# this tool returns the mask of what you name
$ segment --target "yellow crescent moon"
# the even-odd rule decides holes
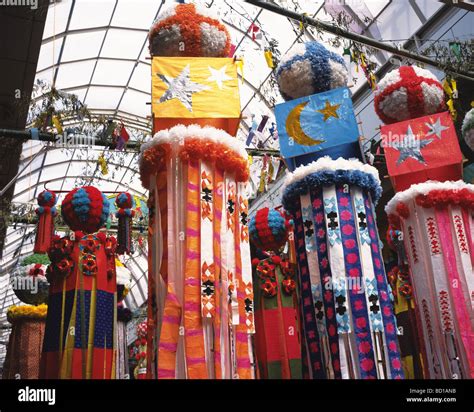
[[[299,144],[305,146],[311,146],[320,144],[326,141],[324,140],[314,140],[304,132],[301,126],[300,119],[301,114],[302,110],[306,107],[309,101],[298,104],[293,108],[287,117],[286,122],[286,130],[288,135],[295,141]]]

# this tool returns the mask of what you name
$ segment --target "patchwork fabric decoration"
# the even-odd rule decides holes
[[[132,236],[132,227],[133,223],[132,219],[135,215],[134,204],[134,199],[128,192],[123,192],[118,194],[115,201],[117,208],[116,216],[118,219],[118,236],[117,253],[122,254],[126,253],[129,254],[133,253]]]
[[[107,220],[109,209],[109,202],[105,195],[93,186],[86,186],[77,188],[68,193],[62,203],[61,210],[63,219],[68,226],[74,231],[81,231],[87,234],[96,232],[104,225]]]
[[[272,253],[271,257],[260,260],[256,258],[252,260],[255,303],[255,320],[256,324],[255,345],[255,351],[259,377],[267,379],[298,379],[302,378],[301,334],[300,327],[298,283],[294,249],[294,243],[290,240],[288,247],[288,256]],[[291,226],[289,222],[277,211],[264,208],[257,211],[256,215],[252,218],[249,225],[251,242],[263,251],[272,251],[278,253],[282,246],[287,243]]]
[[[210,14],[209,9],[199,7],[194,4],[176,4],[161,12],[159,16],[153,23],[149,33],[149,49],[152,56],[185,57],[228,57],[230,52],[231,44],[231,38],[225,26]]]
[[[381,128],[382,144],[384,149],[388,172],[393,186],[397,191],[406,190],[413,184],[431,180],[445,181],[450,180],[457,180],[462,178],[462,156],[452,119],[449,112],[444,112],[383,126]]]
[[[292,215],[294,220],[296,249],[300,278],[305,349],[310,360],[309,369],[311,378],[324,378],[399,379],[404,377],[398,345],[396,323],[381,254],[381,245],[376,226],[374,204],[382,193],[377,170],[356,160],[332,159],[326,157],[298,168],[288,176],[284,186],[283,205]]]
[[[474,151],[474,108],[467,112],[466,114],[462,124],[462,137],[466,143],[469,148],[473,151]]]
[[[436,77],[432,73],[425,69],[414,66],[402,66],[393,70],[380,80],[375,91],[374,103],[376,112],[381,120],[386,124],[390,124],[433,114],[446,110],[443,87]]]
[[[10,276],[10,283],[15,294],[20,301],[32,305],[38,305],[47,303],[49,284],[47,278],[47,268],[50,262],[48,255],[35,253],[24,258],[16,269]]]
[[[47,274],[50,285],[48,302],[49,308],[47,318],[40,373],[40,378],[57,379],[110,379],[115,377],[117,289],[115,267],[115,259],[116,239],[102,233],[88,234],[77,230],[62,238],[56,235],[48,254],[52,264],[48,265]],[[107,218],[108,202],[104,195],[94,187],[78,188],[67,194],[62,206],[63,218],[75,228],[82,228],[89,233],[100,228]]]
[[[399,222],[408,259],[416,308],[423,340],[423,361],[426,365],[426,376],[432,379],[472,378],[474,371],[474,332],[471,320],[473,311],[474,287],[472,272],[473,250],[473,228],[474,186],[460,181],[455,182],[429,182],[413,185],[407,190],[396,194],[386,207],[390,221]]]
[[[249,174],[247,153],[242,143],[222,130],[206,127],[180,125],[157,133],[152,140],[141,147],[140,170],[143,185],[150,190],[149,253],[148,345],[148,374],[154,378],[253,378],[251,336],[254,332],[252,275],[248,228],[248,208],[246,184]],[[184,336],[178,332],[184,326]],[[160,331],[155,325],[161,325]]]
[[[46,254],[51,244],[54,233],[54,218],[57,213],[55,206],[57,200],[56,195],[53,191],[45,190],[38,195],[37,199],[39,207],[35,210],[38,216],[38,220],[35,239],[34,253],[41,253]]]
[[[329,50],[321,43],[314,41],[294,45],[291,49],[281,60],[276,70],[276,78],[281,94],[285,100],[290,100],[305,96],[327,91],[333,89],[347,86],[348,72],[343,57],[334,52]]]

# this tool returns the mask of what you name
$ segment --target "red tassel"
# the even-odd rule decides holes
[[[55,206],[57,199],[55,193],[47,190],[45,190],[39,194],[37,199],[39,206],[36,210],[38,217],[37,229],[36,233],[34,249],[34,253],[39,253],[46,254],[51,246],[54,234],[54,218],[57,212]]]

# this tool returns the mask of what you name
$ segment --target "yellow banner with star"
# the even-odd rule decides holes
[[[190,124],[194,123],[222,128],[232,135],[236,134],[240,118],[240,100],[237,73],[237,66],[232,58],[154,57],[152,61],[152,109],[154,120],[154,132],[180,124]]]

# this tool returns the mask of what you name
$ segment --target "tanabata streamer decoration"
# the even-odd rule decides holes
[[[46,254],[51,244],[54,233],[54,218],[57,213],[55,206],[57,200],[56,195],[53,191],[45,190],[38,195],[37,199],[39,207],[35,210],[38,217],[37,230],[35,239],[34,252]]]
[[[390,223],[387,235],[387,241],[390,247],[397,255],[397,263],[387,273],[389,284],[391,288],[394,299],[394,312],[396,317],[399,334],[400,354],[401,352],[404,373],[406,379],[422,379],[425,377],[423,360],[420,342],[421,342],[421,336],[418,330],[419,321],[415,307],[412,282],[410,278],[409,267],[403,241],[403,235],[398,221]]]
[[[474,337],[472,321],[473,309],[474,285],[472,273],[474,227],[472,214],[474,203],[474,186],[460,181],[455,182],[429,182],[413,185],[408,190],[397,193],[385,208],[391,222],[399,222],[408,259],[421,332],[423,336],[423,361],[426,366],[427,377],[434,379],[470,378],[474,377]]]
[[[47,273],[50,284],[48,304],[49,305],[43,349],[40,378],[86,378],[109,379],[115,377],[116,341],[115,337],[117,298],[115,264],[116,239],[101,233],[94,234],[107,219],[108,209],[108,201],[98,189],[89,186],[75,189],[67,194],[62,204],[62,216],[74,231],[68,236],[63,237],[55,236],[48,254],[51,260]]]
[[[134,352],[136,353],[135,357],[137,364],[134,370],[134,377],[139,380],[146,379],[147,375],[147,321],[141,321],[137,326],[136,330],[137,334],[137,338],[135,342],[136,351]]]
[[[466,143],[469,148],[473,151],[474,151],[474,109],[473,107],[465,116],[462,126],[462,137]]]
[[[315,162],[298,168],[287,177],[282,198],[285,209],[292,214],[295,226],[295,237],[301,292],[304,335],[303,341],[309,361],[308,366],[310,378],[328,378],[395,379],[404,378],[397,339],[397,328],[381,253],[381,246],[377,231],[374,203],[379,199],[382,191],[377,170],[356,160],[332,159],[325,157]]]
[[[116,258],[115,261],[116,271],[117,293],[117,301],[120,302],[125,298],[131,288],[132,276],[131,272],[121,261]]]
[[[132,316],[130,309],[124,307],[120,301],[117,306],[117,349],[116,372],[116,379],[129,379],[129,361],[127,341],[127,323],[131,320]]]
[[[408,189],[412,184],[432,180],[444,181],[449,180],[457,180],[462,178],[462,155],[452,120],[449,111],[437,114],[426,116],[389,125],[382,126],[381,131],[387,167],[394,188],[398,191]]]
[[[49,265],[50,261],[47,255],[34,253],[34,254],[24,258],[14,272],[10,275],[10,283],[15,294],[20,301],[32,305],[39,305],[47,302],[49,285],[48,281],[46,277],[47,267]]]
[[[342,157],[349,158],[353,157],[360,158],[359,133],[349,90],[345,87],[292,100],[275,106],[275,113],[281,152],[290,170],[294,170],[298,166],[305,164],[325,155],[335,158]]]
[[[140,172],[143,185],[150,190],[149,254],[148,361],[150,376],[160,378],[253,378],[250,338],[254,331],[252,274],[248,234],[248,216],[247,183],[249,176],[248,156],[242,143],[222,130],[194,125],[188,127],[180,125],[157,133],[153,139],[141,146]],[[184,327],[184,335],[179,333],[180,327]]]
[[[135,215],[134,206],[134,199],[128,192],[123,192],[118,194],[115,201],[117,208],[116,216],[118,220],[118,236],[117,253],[122,254],[126,253],[129,254],[133,253],[132,236],[132,220]]]
[[[180,124],[188,125],[193,124],[208,125],[223,129],[232,135],[236,134],[240,120],[240,101],[237,76],[237,64],[232,58],[192,58],[154,57],[152,61],[152,107],[155,132]]]
[[[333,89],[347,86],[348,73],[343,57],[328,49],[321,43],[315,41],[295,45],[281,60],[276,70],[276,78],[281,94],[286,101],[326,91]]]
[[[441,112],[447,109],[444,100],[444,93],[442,85],[432,73],[427,70],[414,66],[402,66],[393,70],[380,80],[376,89],[374,98],[375,110],[382,121],[386,124],[390,124]]]
[[[225,26],[210,14],[209,9],[201,8],[193,4],[177,4],[160,13],[159,17],[153,22],[149,35],[149,49],[152,56],[183,57],[225,57],[229,56],[231,44],[231,38]]]
[[[42,344],[44,335],[47,305],[42,304],[37,306],[26,305],[20,306],[11,306],[7,312],[7,320],[12,324],[12,329],[9,338],[2,376],[3,379],[38,379]]]
[[[297,276],[297,269],[293,254],[289,257],[280,256],[281,248],[287,243],[289,232],[291,228],[289,222],[276,210],[264,208],[259,210],[250,221],[249,225],[250,241],[261,250],[271,252],[269,257],[261,260],[255,257],[252,261],[254,273],[255,319],[256,328],[255,343],[256,362],[258,366],[259,377],[267,379],[297,379],[302,377],[302,361],[301,357]]]

